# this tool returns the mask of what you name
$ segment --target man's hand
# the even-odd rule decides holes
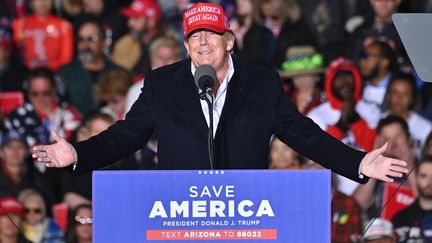
[[[360,172],[364,175],[368,176],[368,177],[377,179],[388,182],[393,182],[393,179],[388,176],[395,177],[402,177],[404,172],[408,174],[407,163],[401,160],[389,158],[382,155],[387,149],[389,143],[385,143],[383,146],[368,153],[366,155],[363,159],[360,164]]]
[[[60,137],[52,130],[51,135],[56,142],[56,143],[49,145],[40,145],[33,147],[32,157],[37,159],[37,161],[44,163],[48,167],[64,167],[68,166],[77,162],[77,154],[73,146],[64,139]]]

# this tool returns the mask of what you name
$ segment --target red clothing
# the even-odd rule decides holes
[[[65,20],[52,15],[43,18],[33,15],[17,19],[12,23],[13,35],[13,40],[15,44],[20,50],[26,66],[30,69],[41,66],[47,66],[55,71],[60,67],[70,62],[73,56],[73,30],[71,24]]]
[[[331,228],[331,233],[332,243],[344,243],[351,242],[350,235],[357,235],[361,234],[361,210],[358,204],[353,198],[346,195],[336,190],[335,191],[332,199],[331,206],[332,219]]]

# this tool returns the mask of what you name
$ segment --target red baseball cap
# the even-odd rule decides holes
[[[23,216],[24,212],[24,209],[22,205],[16,198],[12,197],[5,197],[0,199],[0,206],[1,204],[0,212],[0,216],[6,215],[7,214],[14,213],[20,216]]]
[[[197,29],[208,29],[214,31],[218,33],[222,33],[226,31],[231,31],[228,21],[228,19],[220,5],[212,3],[204,3],[200,2],[192,6],[184,12],[183,17],[184,36],[186,36],[193,31]]]
[[[156,1],[154,0],[134,0],[128,8],[122,8],[121,13],[129,18],[134,17],[147,17],[158,20],[161,18],[161,11],[160,7]]]

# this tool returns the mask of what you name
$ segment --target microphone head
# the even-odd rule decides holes
[[[213,88],[215,84],[216,80],[216,72],[214,68],[210,65],[206,64],[203,64],[198,67],[195,72],[194,77],[195,82],[196,86],[200,88],[201,90],[205,90],[208,88]]]

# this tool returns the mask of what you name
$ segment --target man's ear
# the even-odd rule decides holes
[[[227,44],[226,50],[229,52],[233,51],[234,48],[235,38],[234,34],[230,32],[230,33],[225,35],[226,40]]]

